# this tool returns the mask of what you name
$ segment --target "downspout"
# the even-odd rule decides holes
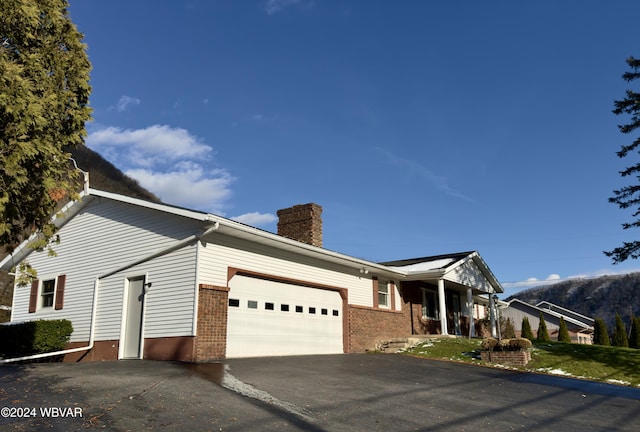
[[[194,235],[171,246],[153,254],[100,276],[95,279],[94,284],[89,344],[87,346],[26,356],[16,358],[4,359],[0,360],[0,364],[41,358],[67,354],[77,352],[90,350],[94,347],[95,333],[95,327],[97,308],[97,299],[100,279],[102,279],[140,264],[182,248],[198,241],[207,235],[219,228],[220,224],[217,220],[215,223],[201,234]]]
[[[99,286],[99,278],[96,278],[94,282],[94,288],[92,304],[92,308],[89,343],[87,346],[52,352],[43,353],[32,355],[14,358],[0,360],[0,364],[8,363],[26,360],[30,360],[47,357],[68,354],[78,352],[91,350],[94,346],[95,334],[95,326],[97,306],[97,301]]]

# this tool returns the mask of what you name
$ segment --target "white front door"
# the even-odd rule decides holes
[[[142,344],[142,326],[144,299],[144,288],[145,280],[143,276],[135,278],[127,279],[127,284],[125,298],[126,303],[125,307],[126,313],[124,321],[123,341],[120,341],[123,345],[121,358],[127,359],[142,358],[141,354]]]
[[[339,292],[244,276],[235,275],[230,282],[227,333],[227,358],[269,356],[343,353],[343,316],[342,301]]]

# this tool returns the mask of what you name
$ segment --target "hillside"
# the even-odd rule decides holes
[[[80,169],[89,172],[89,179],[90,187],[101,190],[120,194],[153,202],[160,202],[160,200],[153,194],[139,185],[137,181],[129,177],[97,153],[85,146],[75,149],[67,149],[72,155]],[[1,306],[6,306],[11,305],[13,293],[13,278],[5,273],[0,271],[0,322],[5,322],[9,320],[10,316],[10,311],[1,308]],[[2,252],[3,248],[0,248],[0,260],[5,256]]]
[[[605,276],[592,279],[577,279],[569,280],[555,284],[529,289],[508,298],[507,301],[514,297],[531,304],[536,304],[541,301],[548,301],[590,317],[604,319],[610,329],[614,326],[616,312],[620,314],[628,328],[630,312],[640,317],[640,273],[632,273],[627,275]]]

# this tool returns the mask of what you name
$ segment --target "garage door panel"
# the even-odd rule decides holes
[[[338,292],[242,276],[235,276],[230,283],[227,335],[227,358],[242,357],[311,354],[334,354],[343,352],[342,337],[342,300]]]

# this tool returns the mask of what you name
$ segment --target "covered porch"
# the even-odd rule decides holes
[[[470,337],[483,336],[480,321],[488,318],[490,333],[495,336],[496,328],[494,302],[497,294],[503,293],[502,287],[484,261],[477,252],[473,251],[383,263],[405,273],[406,277],[400,284],[400,292],[406,307],[408,308],[411,322],[411,331],[413,335],[429,334],[466,336]]]

